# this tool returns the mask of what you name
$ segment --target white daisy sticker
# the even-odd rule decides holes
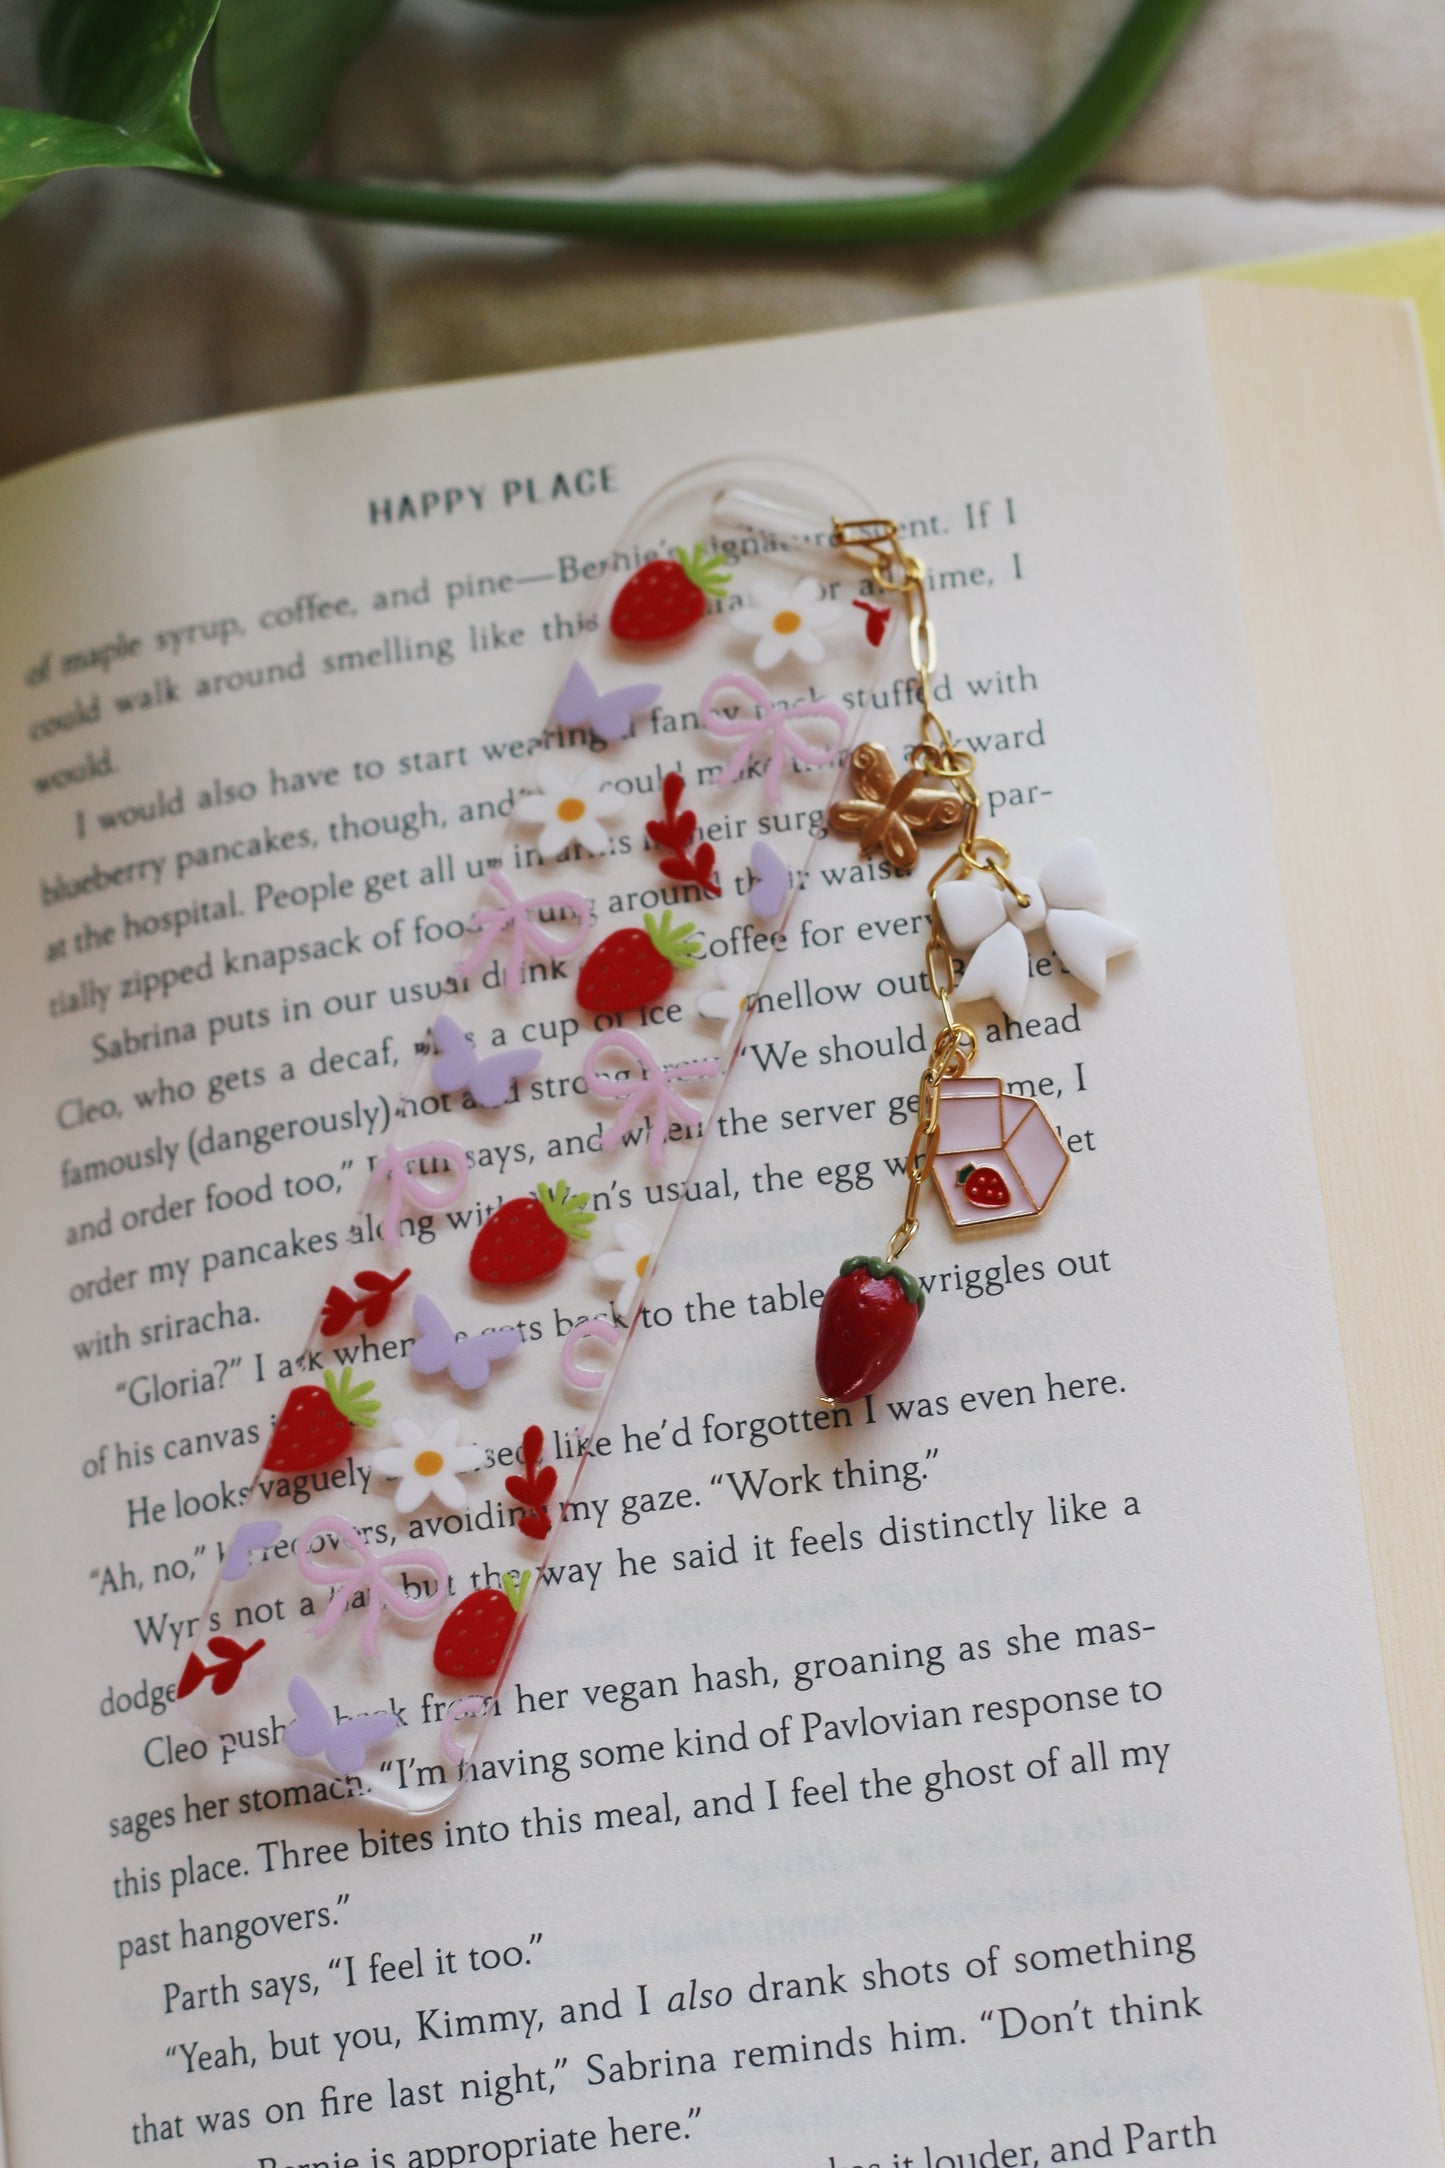
[[[611,1233],[613,1247],[595,1259],[594,1267],[597,1277],[615,1289],[612,1299],[617,1310],[625,1317],[629,1316],[636,1301],[651,1259],[651,1244],[645,1232],[633,1223],[621,1219],[612,1224]]]
[[[696,1004],[698,1014],[709,1021],[723,1023],[722,1043],[728,1042],[746,1014],[750,993],[749,977],[745,967],[731,958],[721,960],[716,966],[717,986],[699,995]]]
[[[398,1443],[373,1455],[371,1466],[378,1475],[399,1480],[394,1502],[401,1514],[412,1513],[432,1495],[446,1508],[459,1512],[466,1506],[466,1492],[460,1476],[479,1470],[484,1463],[481,1447],[460,1445],[461,1421],[450,1417],[430,1436],[415,1421],[394,1419],[391,1430]]]
[[[835,626],[842,616],[839,606],[826,599],[819,581],[805,576],[790,587],[774,579],[760,578],[751,589],[752,605],[734,613],[730,624],[756,639],[752,665],[763,673],[778,667],[790,654],[809,665],[824,661],[824,648],[819,634]]]
[[[598,782],[595,767],[585,763],[571,764],[553,755],[540,760],[537,770],[538,787],[519,796],[514,814],[523,825],[540,828],[538,847],[543,859],[557,858],[574,842],[593,855],[605,855],[610,843],[603,824],[620,819],[622,812],[607,781]]]

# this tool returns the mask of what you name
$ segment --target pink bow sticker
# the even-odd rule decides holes
[[[504,977],[507,992],[515,994],[521,989],[525,959],[529,953],[544,960],[570,957],[583,945],[591,930],[594,915],[589,900],[578,892],[562,889],[544,892],[523,900],[500,871],[487,876],[487,884],[503,899],[502,908],[480,908],[468,922],[480,937],[459,965],[461,976],[468,977],[484,964],[494,947],[505,940],[507,944]],[[561,932],[535,922],[532,914],[551,909],[577,921],[572,933]]]
[[[366,1595],[361,1647],[367,1657],[375,1657],[377,1633],[385,1610],[410,1623],[430,1617],[448,1597],[449,1581],[445,1562],[437,1552],[423,1548],[390,1552],[383,1560],[373,1557],[360,1533],[345,1518],[325,1514],[308,1525],[297,1542],[297,1559],[303,1578],[315,1585],[333,1589],[327,1610],[308,1630],[318,1639],[330,1633],[358,1595]],[[390,1582],[388,1574],[420,1574],[437,1582],[430,1595],[419,1595]],[[352,1554],[349,1560],[338,1552],[317,1557],[310,1545],[328,1536]]]
[[[699,1081],[717,1077],[720,1065],[716,1059],[695,1060],[664,1067],[638,1035],[626,1028],[606,1033],[592,1043],[582,1065],[588,1088],[599,1097],[622,1102],[622,1111],[598,1144],[601,1151],[609,1150],[622,1139],[629,1126],[643,1121],[647,1125],[649,1165],[655,1173],[663,1168],[670,1125],[675,1119],[686,1131],[700,1127],[702,1116],[673,1088],[673,1080]],[[640,1075],[602,1071],[597,1064],[607,1054],[620,1055],[637,1065]]]
[[[826,767],[835,761],[849,726],[842,708],[827,702],[801,702],[783,710],[760,683],[743,673],[726,673],[712,682],[702,696],[699,710],[702,727],[714,737],[741,741],[725,769],[716,779],[719,789],[735,783],[752,760],[767,754],[765,794],[770,805],[779,804],[784,763],[789,760],[806,767]],[[715,711],[714,701],[723,692],[735,692],[751,705],[753,711],[728,716]],[[828,724],[831,735],[826,746],[812,743],[793,726],[808,719]]]
[[[391,1186],[382,1222],[382,1240],[389,1248],[397,1242],[403,1209],[408,1203],[424,1214],[439,1211],[457,1203],[465,1191],[470,1174],[465,1148],[446,1139],[423,1143],[389,1146],[378,1160],[367,1192],[388,1180]],[[454,1180],[444,1190],[435,1190],[410,1171],[409,1161],[423,1158],[441,1160],[452,1169]]]

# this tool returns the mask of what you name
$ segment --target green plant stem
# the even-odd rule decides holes
[[[490,0],[490,4],[501,5],[514,12],[577,18],[590,18],[638,11],[647,7],[666,4],[666,0]]]
[[[1055,205],[1116,140],[1148,96],[1205,0],[1136,0],[1110,45],[1070,105],[1027,152],[998,175],[933,190],[868,199],[732,204],[644,203],[488,193],[456,194],[428,187],[358,184],[311,178],[260,176],[225,162],[215,176],[195,182],[325,216],[435,227],[644,242],[788,247],[989,237],[1022,225]]]

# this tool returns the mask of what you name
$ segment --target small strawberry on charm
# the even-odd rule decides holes
[[[820,1311],[815,1351],[816,1374],[825,1403],[835,1405],[851,1402],[874,1390],[898,1365],[910,1344],[926,1299],[918,1280],[899,1265],[873,1256],[848,1258],[826,1292]]]
[[[709,554],[702,543],[692,550],[678,549],[669,557],[648,561],[630,576],[614,599],[608,625],[613,637],[631,644],[650,645],[673,640],[690,631],[704,616],[709,599],[721,598],[731,582],[731,573],[721,556]]]
[[[956,1181],[968,1202],[980,1209],[995,1210],[1006,1208],[1012,1201],[1011,1193],[1005,1180],[995,1168],[988,1166],[977,1166],[970,1162],[958,1169]]]

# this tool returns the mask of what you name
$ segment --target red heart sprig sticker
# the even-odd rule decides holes
[[[524,1473],[506,1477],[505,1488],[511,1496],[530,1510],[515,1523],[519,1533],[534,1540],[542,1540],[551,1532],[552,1522],[546,1506],[556,1487],[557,1471],[555,1465],[544,1468],[540,1465],[544,1447],[544,1435],[540,1426],[533,1424],[525,1431],[522,1443]]]
[[[691,810],[679,811],[680,804],[686,785],[682,771],[672,771],[662,779],[664,818],[646,822],[646,831],[650,839],[668,854],[659,860],[659,872],[671,879],[693,883],[714,898],[722,893],[715,874],[716,854],[712,845],[704,840],[692,851],[688,849],[697,828],[697,815]]]
[[[335,1284],[328,1289],[321,1317],[320,1330],[324,1337],[335,1337],[347,1330],[358,1314],[364,1327],[374,1330],[384,1322],[396,1292],[410,1276],[409,1267],[393,1279],[371,1269],[356,1272],[355,1285],[362,1292],[354,1297]]]
[[[267,1645],[262,1637],[246,1647],[229,1636],[217,1635],[208,1639],[207,1648],[219,1660],[208,1666],[193,1649],[189,1654],[175,1693],[177,1700],[187,1698],[209,1678],[215,1695],[223,1696],[234,1688],[246,1663]]]

